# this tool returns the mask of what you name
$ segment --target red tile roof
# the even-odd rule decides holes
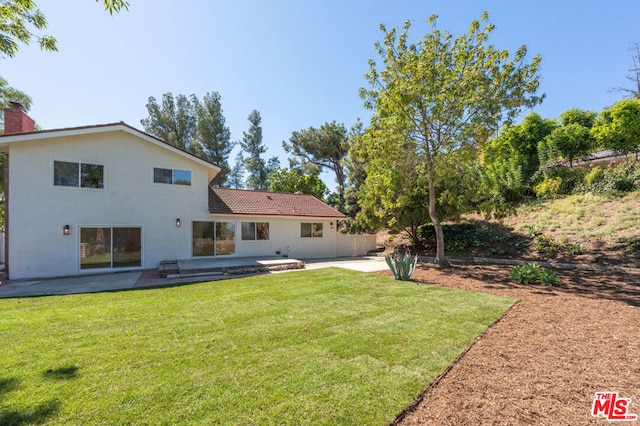
[[[332,218],[346,218],[343,214],[314,197],[310,195],[235,189],[209,187],[209,209],[211,214],[229,214],[252,215],[321,217]]]

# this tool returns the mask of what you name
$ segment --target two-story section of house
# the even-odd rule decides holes
[[[229,256],[264,256],[285,255],[311,257],[336,257],[336,220],[345,216],[311,196],[211,188],[208,183],[219,172],[220,167],[123,123],[119,123],[41,131],[34,131],[34,123],[16,103],[5,110],[5,133],[0,136],[0,150],[5,157],[5,268],[11,279],[59,276],[111,271],[156,268],[161,260]]]

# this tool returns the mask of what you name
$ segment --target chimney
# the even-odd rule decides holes
[[[35,130],[35,121],[27,115],[22,105],[17,102],[9,102],[9,107],[4,109],[4,134],[10,134],[32,132]]]

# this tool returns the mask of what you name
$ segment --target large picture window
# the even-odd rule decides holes
[[[269,240],[269,223],[265,222],[241,222],[241,238],[243,241],[262,240]]]
[[[158,168],[154,168],[154,183],[160,183],[191,186],[191,171],[185,170],[172,169]]]
[[[53,168],[53,182],[54,186],[76,187],[85,188],[95,188],[100,189],[104,188],[104,166],[100,165],[74,162],[54,161]]]
[[[301,234],[300,234],[302,238],[323,238],[323,223],[301,223]]]

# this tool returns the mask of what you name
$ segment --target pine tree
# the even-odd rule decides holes
[[[267,169],[265,160],[260,156],[266,152],[266,148],[262,142],[262,135],[261,118],[260,113],[254,109],[248,117],[250,124],[248,131],[243,133],[243,138],[240,142],[240,147],[249,155],[243,159],[245,167],[249,175],[246,180],[246,187],[249,189],[266,190],[268,182]]]
[[[234,188],[244,188],[244,173],[245,171],[244,160],[242,152],[238,152],[235,161],[234,165],[229,174],[227,181],[229,187]]]

